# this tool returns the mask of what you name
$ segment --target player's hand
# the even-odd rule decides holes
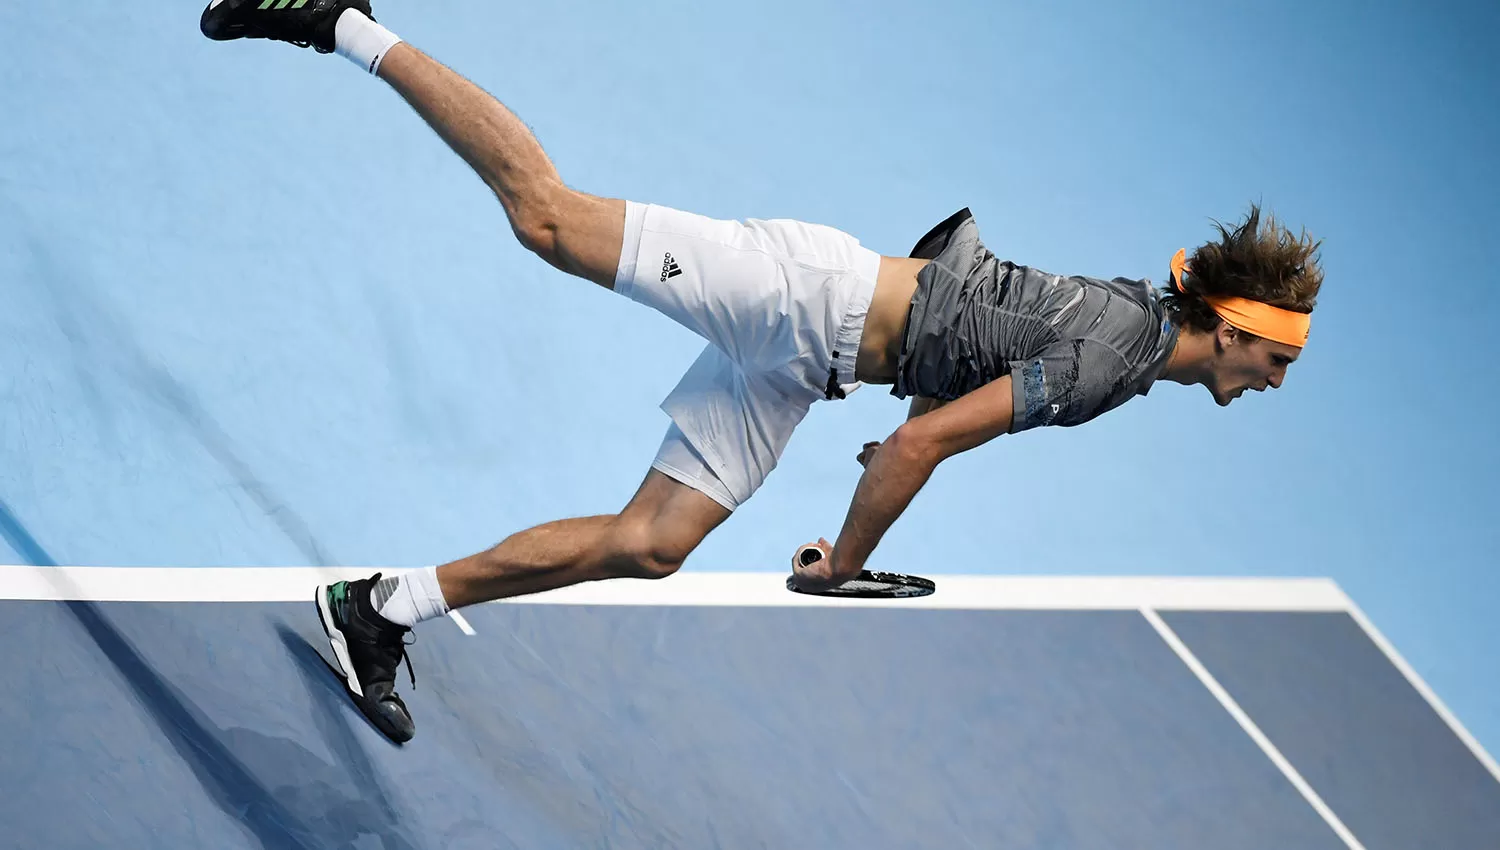
[[[881,444],[879,441],[874,441],[865,443],[861,452],[857,457],[857,459],[861,466],[867,466],[868,462],[873,458],[875,453]]]
[[[798,547],[792,559],[793,574],[797,584],[804,589],[817,589],[829,587],[836,583],[832,576],[832,562],[833,546],[825,538],[821,538],[815,543],[808,543]]]

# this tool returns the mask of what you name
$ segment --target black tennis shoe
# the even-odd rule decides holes
[[[212,0],[202,14],[199,28],[207,38],[222,41],[249,38],[263,38],[291,43],[301,47],[311,47],[321,53],[333,53],[335,46],[335,24],[345,10],[356,9],[373,18],[369,0]]]
[[[409,711],[395,690],[394,683],[397,669],[404,659],[414,688],[415,676],[405,650],[405,636],[411,629],[390,622],[376,612],[370,599],[372,587],[381,577],[378,572],[373,577],[356,581],[342,581],[318,587],[315,598],[320,620],[350,696],[365,715],[381,732],[400,744],[413,738],[415,727]]]

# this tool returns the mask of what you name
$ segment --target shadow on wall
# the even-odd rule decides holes
[[[114,373],[123,385],[133,389],[171,415],[172,422],[186,431],[298,549],[307,565],[324,566],[333,563],[302,517],[248,466],[236,450],[229,435],[186,385],[172,375],[166,367],[152,359],[135,334],[101,296],[93,292],[85,275],[65,268],[46,243],[34,237],[28,242],[35,273],[21,277],[33,282],[39,295],[48,303],[53,318],[68,343],[83,393],[102,423],[111,420],[110,410],[96,375]]]

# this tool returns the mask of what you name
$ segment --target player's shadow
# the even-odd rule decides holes
[[[352,706],[346,693],[322,654],[301,634],[282,621],[276,621],[275,628],[279,640],[294,662],[293,666],[314,703],[314,721],[323,740],[336,759],[346,767],[355,780],[359,810],[341,813],[349,815],[348,822],[352,824],[375,824],[390,830],[396,829],[398,813],[384,789],[380,775],[350,725],[350,718],[357,717],[360,724],[370,724]]]
[[[201,708],[163,677],[110,622],[95,602],[70,602],[64,604],[125,681],[184,762],[188,764],[209,798],[231,818],[238,821],[266,848],[353,848],[362,836],[377,836],[388,850],[405,850],[414,846],[395,825],[394,811],[381,789],[373,766],[345,727],[329,744],[346,762],[347,770],[330,765],[292,739],[267,735],[245,728],[222,728],[213,723]],[[252,698],[262,690],[253,686],[240,691]],[[321,723],[325,737],[331,724]]]
[[[168,680],[113,623],[98,602],[72,601],[61,603],[115,671],[183,762],[188,766],[210,800],[267,850],[354,848],[367,836],[380,840],[385,850],[410,850],[416,846],[396,823],[396,815],[373,765],[344,719],[342,695],[319,679],[316,685],[307,671],[317,653],[283,624],[277,630],[314,698],[318,729],[341,766],[331,765],[290,738],[266,735],[246,728],[217,726],[203,709]],[[56,567],[57,563],[0,499],[0,537],[33,566]],[[47,574],[64,598],[79,596],[60,571]],[[251,681],[231,690],[252,699],[272,697]],[[142,789],[140,793],[158,793],[161,789]]]

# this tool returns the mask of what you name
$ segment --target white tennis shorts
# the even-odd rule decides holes
[[[624,242],[614,290],[662,313],[705,339],[708,345],[661,405],[672,421],[652,468],[704,493],[731,511],[749,499],[774,469],[793,432],[816,401],[842,397],[857,388],[855,362],[880,263],[879,254],[861,246],[855,238],[832,228],[790,220],[721,221],[660,206],[628,202]]]

